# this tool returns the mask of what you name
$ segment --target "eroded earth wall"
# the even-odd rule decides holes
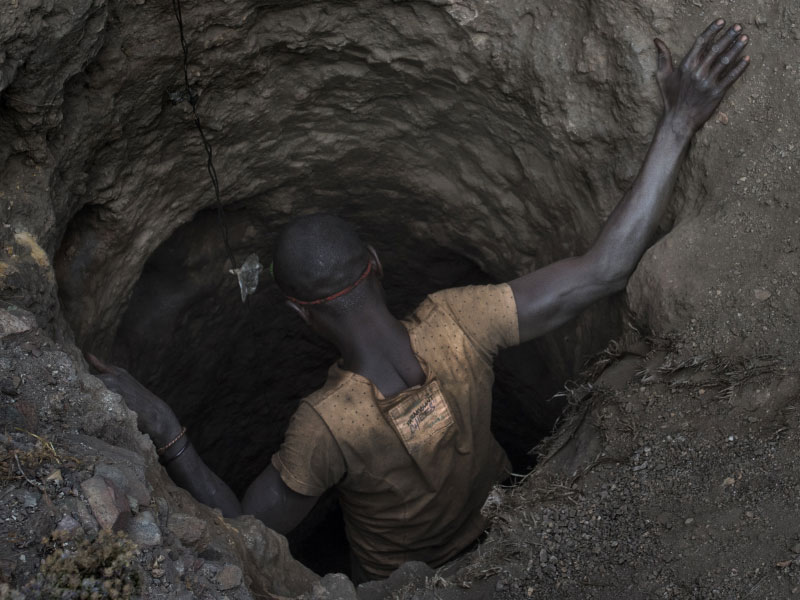
[[[223,2],[185,4],[184,13],[190,48],[190,78],[199,98],[198,108],[214,145],[225,203],[252,206],[272,228],[302,210],[347,206],[347,214],[364,222],[367,235],[400,230],[408,241],[428,237],[455,248],[501,279],[584,248],[633,176],[658,112],[657,94],[652,81],[652,35],[661,34],[684,47],[700,24],[674,30],[675,10],[655,2],[469,4],[427,3],[266,4]],[[8,234],[27,230],[51,258],[60,246],[59,278],[63,307],[80,343],[107,350],[130,292],[147,258],[177,227],[214,202],[203,171],[204,155],[184,102],[173,106],[169,98],[182,91],[178,30],[168,3],[87,3],[66,7],[37,3],[4,9],[5,63],[3,126],[10,140],[3,148],[4,221]],[[686,182],[675,206],[697,202],[698,191]],[[237,247],[243,251],[262,242],[244,235]],[[51,317],[51,305],[37,310]]]

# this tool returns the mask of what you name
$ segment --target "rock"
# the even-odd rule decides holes
[[[73,517],[69,515],[65,515],[59,522],[56,527],[54,531],[70,534],[80,529],[81,527],[79,523]]]
[[[61,486],[63,483],[63,477],[60,469],[56,469],[48,475],[45,479],[46,482],[52,483],[57,486]]]
[[[791,551],[796,554],[800,554],[800,543],[796,543],[791,547]]]
[[[37,358],[41,357],[43,353],[41,348],[36,344],[28,342],[22,346],[25,351],[29,353],[33,356]],[[52,377],[49,373],[44,376],[48,376]]]
[[[346,575],[339,573],[332,573],[324,576],[319,582],[315,584],[310,594],[303,597],[309,600],[362,600],[372,596],[364,596],[356,593],[355,587],[351,581]]]
[[[753,289],[753,293],[757,301],[761,302],[768,299],[773,295],[768,290],[760,289]]]
[[[38,504],[41,494],[26,488],[22,488],[15,491],[12,495],[20,504],[26,508],[35,508]]]
[[[245,542],[247,551],[247,560],[242,565],[247,587],[260,594],[259,590],[268,590],[275,595],[294,597],[310,591],[315,583],[321,578],[292,557],[285,537],[269,529],[260,521],[250,515],[226,520],[226,536],[231,537],[230,527],[234,528]]]
[[[15,397],[19,395],[19,389],[21,382],[21,378],[16,375],[0,379],[0,393],[2,393],[12,397]]]
[[[424,585],[425,579],[434,575],[434,570],[425,563],[418,561],[409,561],[400,566],[387,579],[368,582],[358,586],[358,596],[360,600],[378,600],[392,597],[405,588],[409,588],[415,585],[419,586]]]
[[[132,540],[139,545],[148,546],[153,546],[161,544],[162,538],[160,530],[151,511],[142,511],[133,518],[128,527],[128,532]]]
[[[95,476],[83,482],[81,488],[89,503],[93,514],[100,526],[105,529],[118,530],[125,527],[130,518],[130,511],[129,504],[124,493],[112,482],[101,477]]]
[[[215,580],[218,587],[221,591],[229,590],[240,586],[242,582],[242,571],[240,567],[230,564],[226,564],[217,574]]]
[[[13,314],[7,310],[0,308],[0,339],[9,335],[23,333],[31,330],[36,323],[31,316],[26,318]]]
[[[65,507],[73,517],[75,517],[87,533],[94,534],[98,532],[99,528],[97,520],[92,516],[91,511],[87,508],[86,503],[75,497],[68,497],[65,503]],[[78,494],[73,489],[73,493]]]
[[[207,526],[205,522],[197,518],[187,514],[181,513],[175,513],[169,516],[168,523],[168,528],[178,539],[183,544],[188,546],[197,545],[205,538],[207,531]]]
[[[122,490],[127,494],[132,496],[139,504],[146,505],[150,503],[150,493],[138,474],[133,469],[123,466],[100,463],[95,466],[94,474],[101,476],[108,480],[112,481]]]

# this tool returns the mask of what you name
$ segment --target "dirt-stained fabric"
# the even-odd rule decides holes
[[[283,445],[271,460],[287,485],[302,495],[319,495],[332,486],[337,485],[352,550],[365,571],[377,577],[385,576],[405,561],[420,560],[437,567],[458,553],[480,534],[486,525],[479,511],[492,485],[504,477],[509,467],[508,459],[490,432],[493,357],[499,349],[519,343],[516,305],[509,285],[472,286],[447,290],[429,296],[405,323],[415,353],[426,375],[425,382],[388,399],[366,378],[332,365],[325,386],[304,400],[293,417]]]

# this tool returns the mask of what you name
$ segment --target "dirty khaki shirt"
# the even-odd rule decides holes
[[[519,344],[516,306],[511,288],[506,284],[494,286],[472,286],[445,290],[429,296],[405,323],[414,351],[426,375],[426,382],[386,399],[367,378],[332,365],[325,386],[302,401],[292,419],[281,448],[271,459],[286,485],[300,494],[316,496],[337,485],[351,549],[364,570],[375,577],[385,577],[405,561],[421,560],[435,567],[449,560],[481,534],[486,525],[479,511],[493,484],[504,478],[509,468],[509,460],[490,432],[493,358],[500,348]]]

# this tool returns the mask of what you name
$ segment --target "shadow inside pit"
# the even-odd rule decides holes
[[[268,465],[301,398],[323,385],[329,365],[336,359],[335,349],[312,334],[289,308],[268,276],[263,277],[258,291],[242,306],[235,279],[228,274],[215,213],[207,211],[181,227],[150,257],[134,289],[113,346],[112,358],[172,406],[204,460],[240,497],[251,480]],[[548,341],[530,343],[502,352],[496,361],[492,429],[519,474],[529,471],[535,460],[527,452],[549,433],[564,407],[547,399],[560,388],[571,359],[553,354],[576,341],[563,332]],[[494,280],[462,254],[427,240],[415,239],[399,227],[395,230],[361,231],[376,248],[385,267],[384,285],[390,310],[399,317],[407,316],[429,293],[454,286],[490,283]],[[318,573],[349,572],[349,551],[335,493],[326,494],[302,525],[288,537],[293,555]],[[258,214],[232,210],[228,217],[231,239],[243,241],[235,250],[240,260],[253,251],[267,264],[276,224],[261,222]]]

